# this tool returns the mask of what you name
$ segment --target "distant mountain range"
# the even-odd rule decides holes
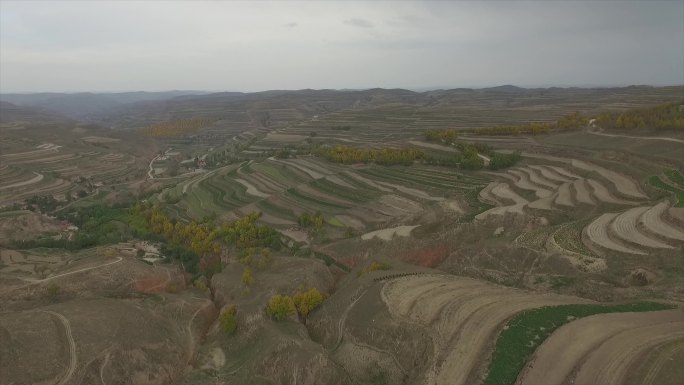
[[[495,111],[499,109],[535,109],[550,105],[564,104],[579,111],[588,111],[596,108],[598,102],[610,106],[605,97],[611,100],[616,109],[625,108],[629,98],[633,99],[632,105],[641,105],[648,101],[655,103],[681,98],[684,93],[684,86],[661,87],[635,86],[616,88],[523,88],[511,85],[477,89],[463,88],[419,92],[403,89],[332,90],[328,89],[276,90],[249,93],[235,92],[210,93],[197,91],[137,92],[113,93],[72,93],[0,94],[0,121],[67,121],[72,120],[97,124],[104,127],[130,129],[144,127],[160,121],[201,117],[230,121],[239,113],[244,120],[246,115],[255,125],[268,126],[349,109],[357,110],[395,105],[407,106],[418,109],[462,109],[475,108]]]
[[[102,114],[115,108],[126,104],[149,101],[160,101],[182,96],[207,94],[207,92],[197,91],[180,91],[148,92],[140,91],[138,92],[110,93],[58,93],[0,94],[0,101],[7,102],[20,106],[41,108],[51,110],[73,119],[86,119],[93,115]]]

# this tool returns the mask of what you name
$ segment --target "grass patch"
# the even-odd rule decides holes
[[[667,169],[664,173],[667,177],[668,179],[677,184],[683,187],[684,187],[684,177],[679,171],[672,169],[668,170]]]
[[[471,189],[463,195],[466,200],[470,206],[474,210],[462,219],[467,222],[472,222],[477,215],[495,207],[491,205],[480,201],[479,198],[479,193],[487,186],[479,186],[479,187]]]
[[[673,193],[676,197],[678,201],[675,207],[684,207],[684,191],[670,185],[662,181],[659,176],[655,175],[649,178],[649,183],[653,186],[661,190]]]
[[[595,256],[595,254],[586,247],[582,241],[582,231],[587,225],[593,221],[593,218],[569,223],[563,225],[556,231],[552,235],[556,243],[562,248],[569,251],[588,256]]]
[[[495,348],[484,385],[510,385],[514,384],[520,372],[536,349],[541,343],[559,327],[575,319],[597,314],[628,312],[642,312],[672,309],[674,306],[651,302],[638,302],[636,303],[611,305],[595,304],[578,304],[543,307],[524,311],[508,322],[497,340]]]
[[[542,251],[545,249],[545,245],[549,236],[557,229],[551,226],[544,226],[537,229],[527,232],[521,234],[516,240],[517,243],[531,248],[535,250]]]
[[[337,217],[333,216],[328,219],[328,223],[329,223],[334,226],[339,227],[345,227],[345,226]]]

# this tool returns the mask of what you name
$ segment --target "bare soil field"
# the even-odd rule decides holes
[[[651,348],[668,342],[684,339],[684,313],[681,309],[658,312],[608,314],[596,315],[572,322],[558,329],[539,347],[531,361],[521,374],[517,384],[542,385],[566,384],[569,380],[579,384],[599,383],[604,384],[631,384],[635,377],[627,376],[633,366],[646,358]],[[658,368],[656,363],[652,376],[657,377],[662,367]],[[642,375],[651,368],[640,368]],[[674,350],[669,357],[663,359],[673,358]]]
[[[586,300],[556,295],[547,295],[533,294],[514,289],[501,287],[473,279],[434,275],[420,275],[418,276],[394,279],[387,282],[382,289],[382,298],[393,317],[428,328],[435,348],[431,366],[420,383],[427,384],[468,384],[478,369],[478,361],[486,352],[504,321],[516,313],[525,309],[549,305],[576,303],[586,303]]]

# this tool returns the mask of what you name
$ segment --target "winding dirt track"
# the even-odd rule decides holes
[[[469,278],[440,275],[421,275],[399,278],[389,281],[382,287],[381,296],[392,316],[425,327],[431,335],[435,349],[431,367],[426,374],[423,383],[433,385],[459,385],[469,383],[482,357],[488,355],[487,350],[505,321],[515,314],[526,309],[549,305],[590,302],[583,299],[563,296],[534,294],[520,290],[500,286]]]
[[[572,383],[581,384],[625,384],[624,376],[639,354],[653,346],[670,340],[684,338],[684,313],[681,309],[655,312],[635,313],[619,313],[596,315],[574,321],[558,329],[538,348],[530,362],[522,372],[517,382],[518,385],[563,385],[572,377],[574,370],[578,368],[577,379]]]
[[[75,371],[77,364],[78,358],[76,352],[76,346],[75,341],[72,334],[71,326],[69,321],[66,317],[59,313],[52,311],[46,311],[48,310],[42,312],[48,313],[58,318],[64,326],[67,339],[69,346],[70,360],[68,368],[62,379],[56,384],[63,385],[69,383]]]
[[[643,140],[654,140],[669,141],[679,143],[683,143],[684,145],[684,140],[674,138],[666,137],[647,137],[631,136],[615,134],[607,134],[602,132],[592,131],[586,131],[589,133],[595,135],[603,136],[608,137],[614,137],[634,139]]]
[[[107,263],[100,265],[76,270],[42,279],[38,279],[26,278],[18,277],[18,278],[35,284],[51,280],[57,278],[90,270],[102,268],[120,262],[124,259],[121,257],[117,257],[118,260]]]

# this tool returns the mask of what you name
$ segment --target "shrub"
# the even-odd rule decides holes
[[[324,294],[315,288],[311,288],[304,292],[300,292],[295,295],[292,300],[294,304],[300,319],[305,321],[309,313],[316,308],[321,305],[325,298]]]
[[[243,272],[241,280],[244,285],[248,286],[252,284],[254,280],[253,274],[251,268],[247,267],[246,267]]]
[[[50,301],[56,301],[61,291],[61,288],[55,283],[51,283],[46,287],[47,296]]]
[[[293,315],[296,311],[296,309],[293,300],[289,296],[279,295],[275,295],[269,299],[266,309],[267,314],[276,320],[279,321],[283,320]]]
[[[230,335],[234,334],[237,328],[237,309],[236,305],[230,305],[222,310],[218,320],[220,327],[226,334]]]
[[[389,264],[382,262],[373,261],[372,263],[361,271],[359,275],[363,275],[363,274],[375,271],[382,270],[388,270],[392,267]]]

